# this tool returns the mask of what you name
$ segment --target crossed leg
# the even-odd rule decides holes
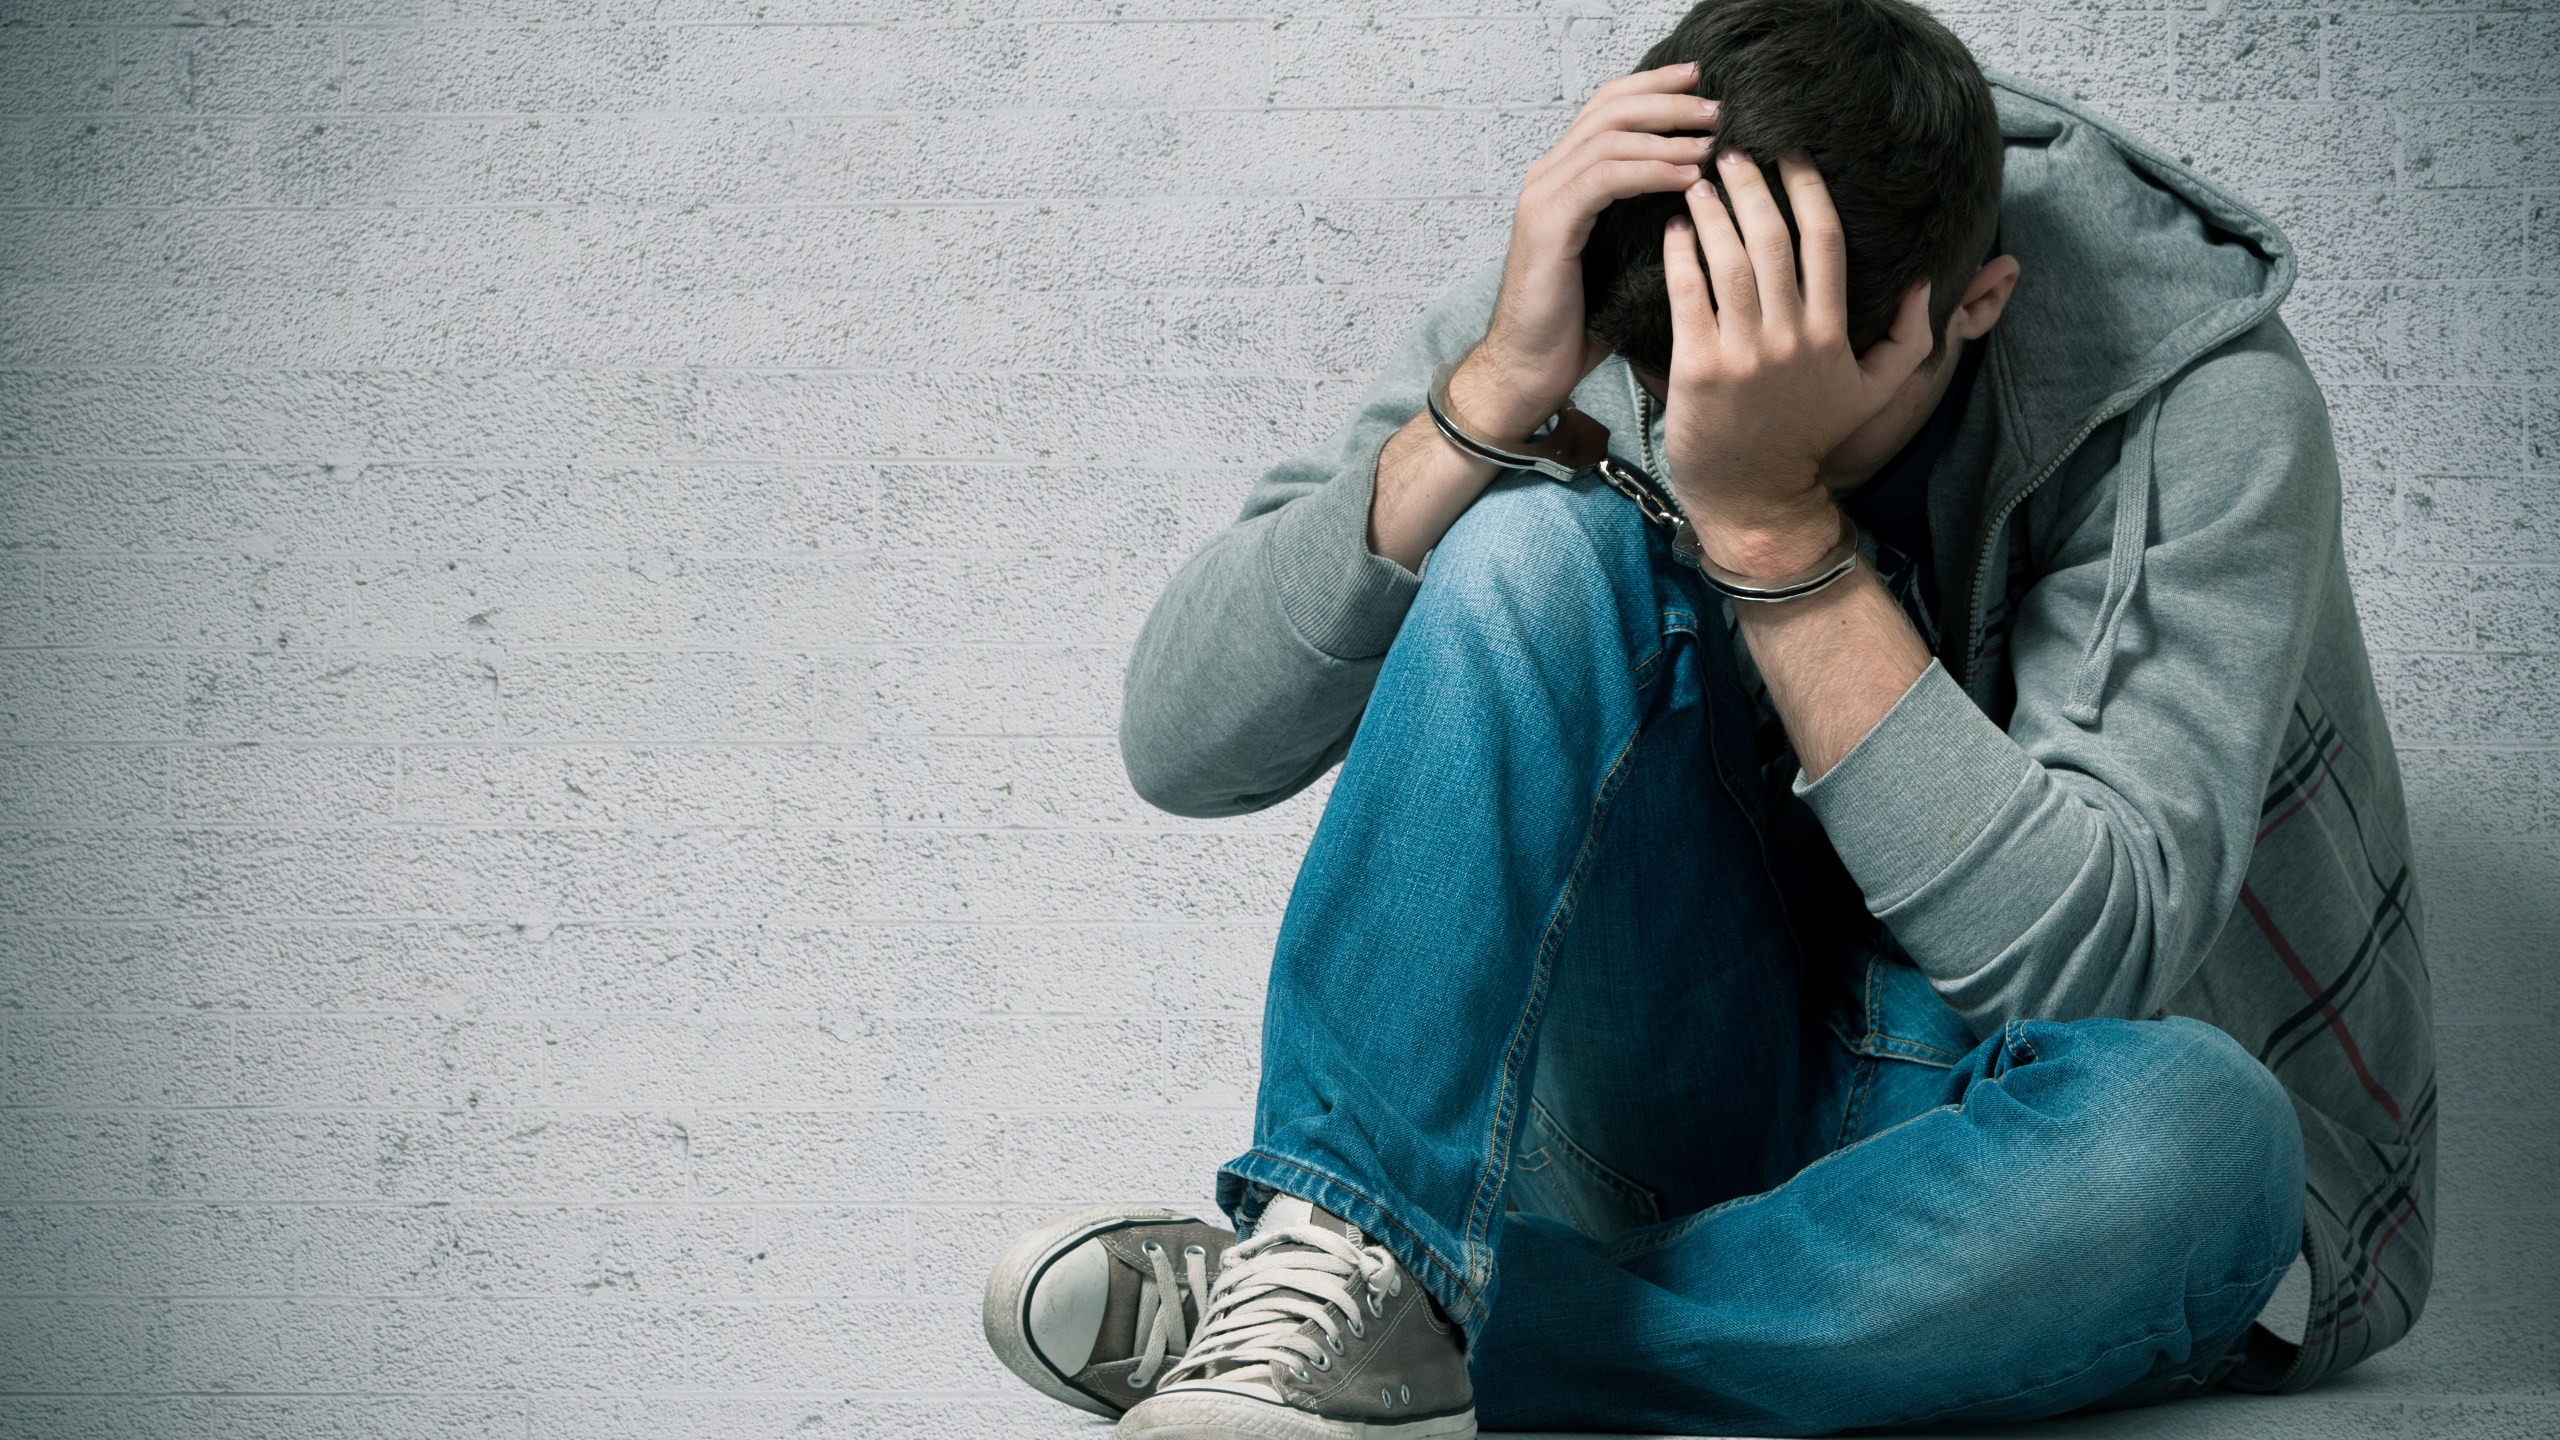
[[[1907,966],[1799,948],[1767,838],[1748,710],[1722,619],[1628,505],[1599,488],[1513,480],[1491,490],[1448,534],[1387,661],[1293,892],[1269,986],[1255,1146],[1221,1172],[1221,1200],[1244,1221],[1275,1191],[1322,1204],[1389,1246],[1468,1336],[1487,1425],[1816,1432],[1859,1425],[2019,1418],[2202,1386],[2280,1277],[2299,1239],[2300,1141],[2282,1089],[2226,1036],[2188,1022],[2019,1024],[1974,1044]],[[1832,1000],[1842,970],[1875,970],[1899,1014],[1845,1013]]]

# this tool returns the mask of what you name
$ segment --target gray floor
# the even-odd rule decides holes
[[[2429,1316],[2404,1344],[2306,1394],[2272,1397],[2219,1393],[2146,1409],[2087,1415],[2006,1428],[1924,1432],[1937,1437],[1981,1437],[1985,1440],[2129,1440],[2133,1437],[2172,1437],[2176,1440],[2293,1440],[2297,1437],[2404,1437],[2408,1440],[2549,1440],[2560,1435],[2560,1329],[2546,1313],[2454,1306]],[[969,1433],[1101,1440],[1109,1431],[1100,1421],[1087,1422],[1037,1405],[977,1417]],[[1543,1435],[1538,1440],[1582,1440],[1581,1436]]]
[[[2116,1437],[2177,1437],[2181,1440],[2254,1440],[2305,1436],[2410,1437],[2414,1440],[2547,1440],[2560,1434],[2560,1340],[2548,1315],[2475,1312],[2431,1317],[2402,1345],[2304,1395],[2269,1397],[2219,1393],[2159,1407],[2076,1417],[1998,1430],[1929,1432],[1941,1436],[1998,1436],[2005,1440],[2112,1440]]]

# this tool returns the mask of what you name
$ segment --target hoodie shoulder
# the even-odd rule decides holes
[[[2288,498],[2272,504],[2301,524],[2336,523],[2341,487],[2325,399],[2298,346],[2280,317],[2271,316],[2208,354],[2164,386],[2159,417],[2159,501],[2164,529],[2180,526],[2187,511],[2213,512],[2235,504],[2238,489],[2279,487]]]
[[[2078,107],[2008,77],[1993,77],[2006,137],[2000,246],[2022,266],[2018,289],[1991,340],[1994,372],[2002,377],[2019,458],[2030,475],[2079,443],[2099,423],[2127,412],[2146,395],[2274,314],[2294,280],[2293,247],[2273,224],[2216,185]]]

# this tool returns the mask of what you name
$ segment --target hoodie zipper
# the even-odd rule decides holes
[[[2106,420],[2100,419],[2087,424],[2057,456],[1998,510],[1980,534],[1976,567],[1970,587],[1968,625],[1963,661],[1967,674],[1965,687],[1969,693],[1974,690],[1975,668],[1987,627],[1984,590],[1995,541],[2010,517]]]
[[[1634,378],[1630,367],[1629,383],[1635,391],[1638,404],[1639,426],[1646,468],[1649,476],[1660,477],[1665,475],[1654,449],[1652,430],[1654,425],[1653,398]]]

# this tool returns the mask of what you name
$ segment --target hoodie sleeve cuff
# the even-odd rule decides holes
[[[1791,788],[1810,806],[1834,848],[1878,914],[1892,908],[1936,880],[2016,803],[2036,770],[2035,762],[1966,695],[1941,664],[1935,661],[1850,752],[1820,779],[1808,782],[1800,771]]]
[[[1418,575],[1368,549],[1369,516],[1378,458],[1385,436],[1327,483],[1279,509],[1266,553],[1282,612],[1305,643],[1333,659],[1349,661],[1372,659],[1387,651],[1421,582]]]

